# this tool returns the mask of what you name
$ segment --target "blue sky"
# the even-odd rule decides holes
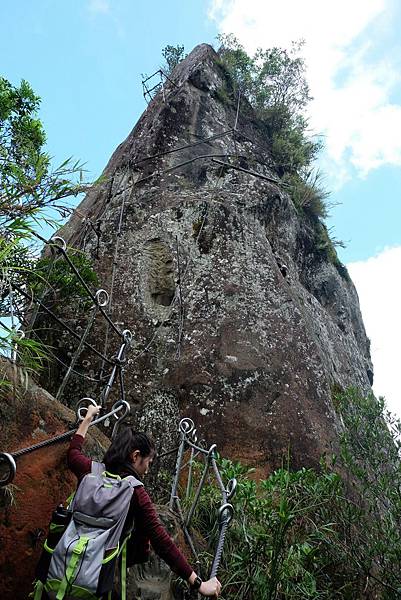
[[[292,40],[305,39],[304,53],[314,100],[310,109],[311,127],[325,137],[326,149],[320,160],[334,206],[328,224],[336,238],[346,242],[348,247],[339,250],[340,258],[348,264],[359,293],[366,327],[371,338],[376,377],[375,392],[386,395],[391,408],[401,411],[401,395],[396,377],[398,348],[401,331],[398,307],[401,303],[401,288],[397,278],[401,268],[401,44],[401,3],[396,0],[282,0],[278,3],[274,0],[156,0],[149,2],[135,0],[0,0],[0,40],[1,74],[16,84],[25,77],[42,98],[41,116],[48,136],[48,150],[58,164],[71,155],[87,163],[89,179],[98,176],[116,147],[129,133],[146,105],[142,97],[141,74],[154,72],[161,63],[161,49],[168,44],[184,44],[187,51],[200,42],[213,43],[218,32],[234,33],[251,53],[258,46],[288,46]]]
[[[216,33],[216,27],[207,17],[204,3],[200,1],[182,2],[175,0],[155,2],[140,2],[136,0],[119,0],[107,2],[103,0],[0,0],[0,50],[2,74],[16,84],[21,78],[27,79],[42,98],[41,116],[48,136],[48,150],[60,164],[66,156],[73,155],[86,162],[92,176],[99,175],[116,146],[128,135],[146,105],[142,96],[141,73],[153,73],[162,62],[161,49],[168,44],[184,44],[188,49],[205,40],[212,40]]]

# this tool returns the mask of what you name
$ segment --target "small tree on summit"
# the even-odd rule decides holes
[[[166,62],[162,69],[167,73],[165,74],[170,74],[173,70],[187,55],[184,51],[184,45],[171,46],[173,45],[168,45],[162,49],[162,55]]]
[[[258,118],[264,125],[268,142],[277,173],[286,185],[295,205],[301,214],[305,214],[314,221],[320,233],[321,223],[328,215],[327,199],[329,194],[323,186],[321,173],[313,168],[313,164],[323,146],[321,138],[309,135],[306,108],[312,99],[305,75],[306,68],[304,59],[299,55],[304,43],[303,41],[293,42],[290,49],[275,47],[264,50],[258,49],[253,56],[248,55],[244,48],[232,34],[217,36],[220,43],[219,52],[221,63],[234,85],[234,91],[240,90],[250,103]],[[333,244],[327,236],[332,263],[339,264]]]
[[[258,49],[253,56],[249,56],[243,47],[233,35],[219,35],[218,39],[221,45],[219,52],[223,64],[236,85],[247,98],[259,118],[265,124],[271,143],[273,156],[276,162],[279,174],[290,173],[298,173],[313,162],[322,146],[321,140],[311,139],[307,134],[308,122],[304,112],[311,99],[308,84],[305,77],[305,62],[299,55],[303,42],[293,43],[290,50],[274,47],[266,50]]]

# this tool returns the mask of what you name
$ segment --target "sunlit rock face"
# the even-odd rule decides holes
[[[341,424],[332,402],[332,386],[370,388],[372,373],[368,342],[361,318],[357,294],[344,269],[336,265],[317,241],[316,221],[299,212],[279,181],[269,151],[268,134],[243,98],[238,105],[235,93],[230,96],[230,81],[212,47],[201,44],[180,64],[150,104],[126,140],[116,150],[105,169],[102,182],[88,194],[59,235],[91,257],[103,287],[113,294],[109,313],[118,326],[132,330],[134,341],[125,369],[127,397],[133,408],[133,423],[152,429],[165,450],[174,445],[177,422],[181,416],[192,416],[207,442],[216,442],[222,454],[254,464],[262,475],[281,463],[283,455],[291,454],[293,467],[317,464],[322,453],[336,451]],[[65,402],[100,391],[74,374],[65,394]],[[101,359],[85,350],[75,368],[96,378],[100,370]],[[100,317],[88,340],[102,352],[105,348],[106,324]],[[77,344],[66,333],[53,340],[58,353],[66,359]],[[82,331],[89,313],[75,315],[73,306],[62,314],[77,331]],[[54,392],[63,372],[58,367],[49,373],[46,383]],[[106,350],[111,356],[120,345],[117,336],[110,329]],[[231,163],[236,169],[220,163]]]
[[[33,588],[34,573],[41,551],[53,510],[67,499],[76,488],[76,479],[68,469],[66,459],[67,441],[25,455],[17,459],[17,471],[13,482],[6,487],[0,488],[0,596],[2,600],[25,600]],[[3,359],[0,363],[0,377],[2,382],[0,408],[0,451],[11,453],[70,430],[75,424],[75,415],[27,377],[26,373],[16,368]],[[101,459],[108,444],[107,438],[97,430],[90,430],[84,448],[94,459]]]

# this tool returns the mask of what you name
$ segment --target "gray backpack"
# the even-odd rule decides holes
[[[72,514],[70,522],[54,549],[44,547],[52,554],[46,581],[43,586],[49,598],[56,600],[75,600],[76,598],[93,600],[112,592],[115,566],[120,554],[122,555],[122,566],[125,570],[126,552],[126,545],[130,532],[124,531],[124,540],[121,539],[134,488],[143,484],[133,476],[123,478],[106,472],[104,464],[92,461],[91,473],[86,475],[81,482],[70,506]],[[125,575],[122,568],[122,597],[125,597]]]

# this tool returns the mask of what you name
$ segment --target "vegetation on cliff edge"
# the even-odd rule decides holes
[[[335,247],[344,244],[325,233],[324,223],[329,211],[328,198],[330,194],[324,186],[322,173],[313,165],[323,146],[322,137],[310,134],[308,119],[306,115],[307,107],[312,99],[305,75],[306,68],[304,60],[300,55],[304,42],[294,42],[289,50],[283,48],[275,47],[264,50],[259,48],[251,57],[233,35],[218,35],[220,64],[226,75],[226,84],[216,91],[216,95],[224,104],[229,103],[235,106],[239,95],[246,98],[264,129],[275,169],[280,177],[284,187],[291,197],[298,211],[312,226],[316,233],[316,238],[325,237],[324,248],[317,248],[335,265],[341,276],[348,278],[346,269],[339,260]],[[168,74],[186,56],[183,45],[172,46],[168,45],[161,51],[166,61]]]
[[[225,481],[234,477],[239,481],[234,500],[235,516],[227,535],[220,577],[223,583],[222,600],[288,600],[292,599],[335,600],[355,600],[373,598],[395,600],[401,595],[401,541],[399,533],[401,522],[401,486],[400,445],[401,423],[385,411],[384,402],[371,396],[365,398],[355,389],[336,394],[334,401],[344,424],[340,456],[322,458],[320,472],[304,468],[294,472],[287,463],[264,480],[256,482],[250,476],[251,470],[238,463],[221,459],[220,466]],[[209,543],[203,550],[203,558],[210,567],[210,549],[215,547],[217,536],[214,508],[219,504],[220,493],[211,482],[203,494],[193,525]]]

